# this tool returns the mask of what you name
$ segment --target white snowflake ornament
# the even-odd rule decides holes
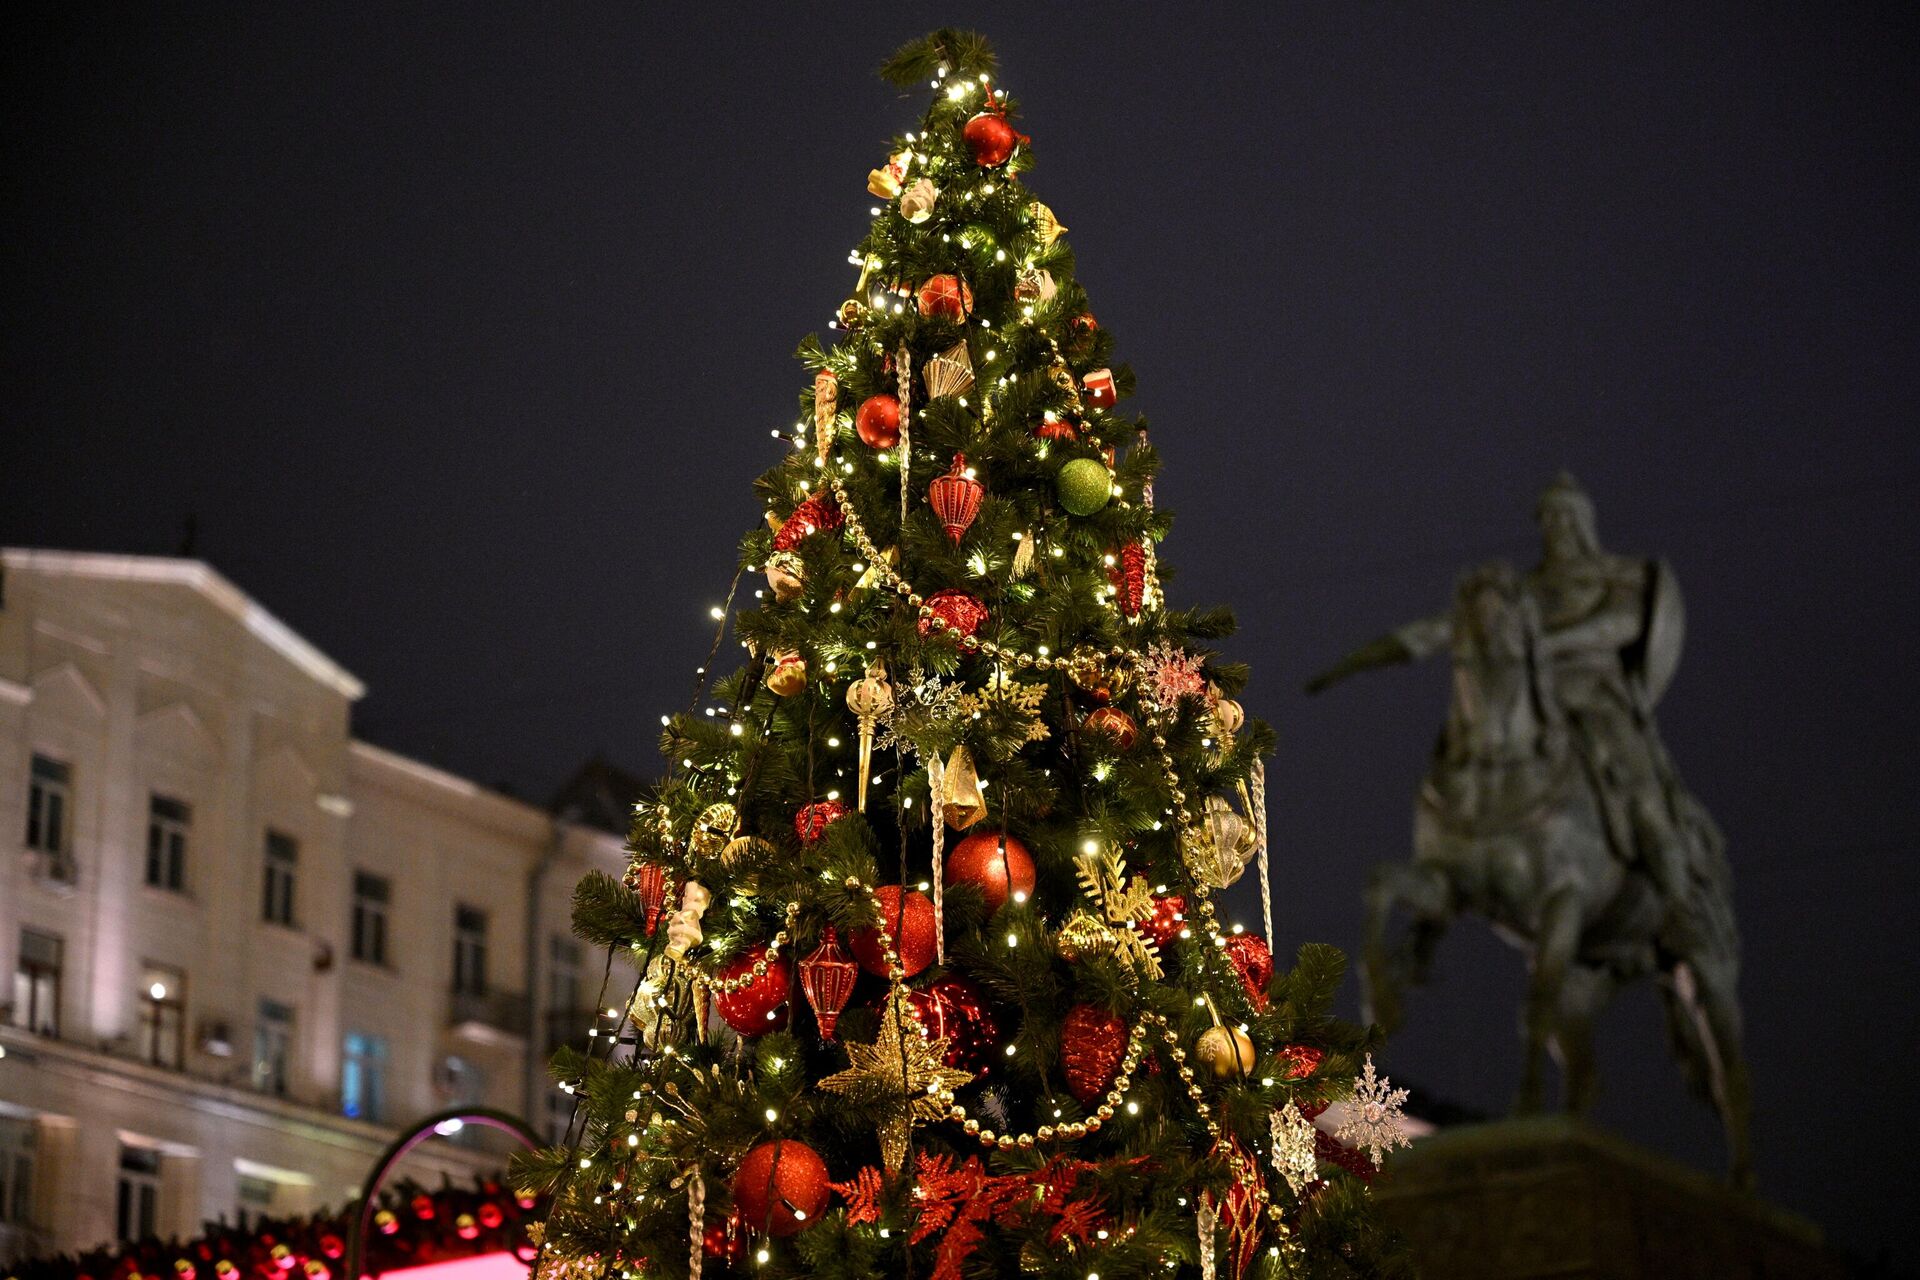
[[[1365,1059],[1363,1073],[1355,1079],[1353,1097],[1347,1118],[1334,1137],[1342,1143],[1363,1148],[1367,1151],[1375,1167],[1380,1167],[1387,1152],[1399,1147],[1411,1147],[1411,1141],[1404,1124],[1403,1108],[1410,1090],[1390,1088],[1390,1079],[1377,1077],[1370,1053]]]
[[[1285,1107],[1271,1113],[1271,1161],[1296,1196],[1317,1178],[1316,1129],[1290,1098]]]

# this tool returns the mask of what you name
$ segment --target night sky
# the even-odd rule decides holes
[[[306,4],[5,19],[4,225],[0,240],[0,537],[6,544],[172,554],[193,511],[201,555],[371,686],[355,717],[362,737],[538,799],[593,750],[650,772],[659,713],[684,702],[755,503],[750,490],[809,377],[788,355],[852,288],[846,255],[869,221],[864,174],[920,112],[870,73],[898,43],[944,21],[989,33],[1039,154],[1030,184],[1063,218],[1101,324],[1115,332],[1166,461],[1157,497],[1181,516],[1165,548],[1176,601],[1235,605],[1253,712],[1271,721],[1281,953],[1310,938],[1357,945],[1367,868],[1409,854],[1409,805],[1447,697],[1438,665],[1377,674],[1310,701],[1302,681],[1360,641],[1445,603],[1456,569],[1496,555],[1532,562],[1534,494],[1564,464],[1592,490],[1610,549],[1669,557],[1689,598],[1689,651],[1660,718],[1681,771],[1728,832],[1746,951],[1745,988],[1762,1188],[1856,1248],[1916,1258],[1894,1221],[1917,1135],[1910,1076],[1920,1033],[1914,986],[1916,626],[1916,10],[1859,5],[1763,15],[1732,7],[1218,8],[841,5],[769,24],[736,7],[575,8]],[[1473,922],[1458,927],[1383,1067],[1426,1093],[1500,1111],[1516,1089],[1520,960]],[[1656,997],[1646,988],[1619,1002],[1603,1026],[1604,1124],[1707,1169],[1720,1165],[1718,1127],[1666,1063]]]

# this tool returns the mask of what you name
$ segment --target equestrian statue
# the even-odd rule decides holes
[[[1378,867],[1369,888],[1364,979],[1370,1018],[1390,1031],[1401,1019],[1404,988],[1424,982],[1435,947],[1456,915],[1477,914],[1529,957],[1530,977],[1522,1022],[1526,1061],[1518,1110],[1539,1110],[1544,1100],[1543,1058],[1550,1052],[1561,1067],[1565,1108],[1585,1112],[1596,1095],[1592,1022],[1618,987],[1651,976],[1662,988],[1671,1047],[1693,1092],[1714,1105],[1724,1126],[1733,1182],[1750,1186],[1749,1093],[1737,992],[1739,949],[1723,835],[1685,786],[1659,738],[1653,711],[1679,665],[1685,616],[1677,581],[1665,562],[1610,555],[1600,545],[1593,502],[1565,472],[1541,494],[1536,513],[1544,543],[1541,562],[1523,576],[1503,562],[1472,568],[1459,579],[1451,610],[1400,628],[1358,650],[1308,684],[1314,694],[1357,672],[1451,650],[1453,679],[1449,712],[1415,802],[1413,861]],[[1390,929],[1400,911],[1411,919],[1397,940]]]

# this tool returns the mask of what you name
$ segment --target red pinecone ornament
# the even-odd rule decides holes
[[[935,478],[929,485],[929,501],[953,544],[957,546],[978,513],[984,497],[984,486],[966,473],[965,454],[955,453],[949,473]]]
[[[1274,963],[1270,948],[1258,934],[1242,933],[1230,936],[1227,940],[1226,953],[1256,1010],[1264,1012],[1269,1004],[1268,987],[1273,975]]]
[[[1062,1064],[1070,1092],[1084,1105],[1091,1105],[1106,1092],[1117,1075],[1118,1068],[1124,1057],[1127,1035],[1125,1022],[1117,1015],[1093,1005],[1081,1004],[1071,1009],[1062,1024]]]
[[[828,924],[817,947],[798,963],[800,985],[814,1013],[823,1037],[830,1041],[834,1039],[837,1020],[850,998],[858,977],[858,967],[838,941],[836,928]]]
[[[934,619],[944,622],[949,631],[963,640],[971,638],[988,619],[988,611],[984,604],[965,592],[955,589],[945,589],[927,598],[924,606],[932,615],[920,619],[918,625],[919,634],[924,637],[935,633]]]
[[[933,961],[936,949],[935,915],[931,898],[917,890],[905,891],[898,885],[884,885],[874,889],[874,897],[907,977],[911,977],[925,970]],[[862,969],[882,978],[889,974],[886,956],[877,928],[868,927],[855,931],[850,937],[849,944]]]
[[[1108,568],[1109,581],[1116,592],[1116,600],[1126,617],[1137,617],[1144,603],[1145,577],[1145,549],[1137,539],[1122,546],[1114,555],[1114,564]]]
[[[715,995],[715,1004],[723,1019],[740,1035],[749,1037],[784,1028],[787,1021],[786,1005],[790,998],[792,981],[791,966],[785,957],[775,957],[768,963],[765,973],[741,987]],[[758,962],[767,957],[767,944],[756,944],[721,968],[716,976],[723,980],[738,980],[748,975]]]
[[[846,804],[837,800],[825,800],[811,803],[801,808],[796,814],[794,821],[795,830],[803,844],[811,845],[820,839],[829,825],[850,812]]]

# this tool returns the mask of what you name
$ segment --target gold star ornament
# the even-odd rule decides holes
[[[946,1038],[932,1038],[908,1011],[904,991],[895,991],[875,1042],[865,1045],[848,1041],[849,1068],[819,1081],[820,1087],[882,1110],[885,1117],[879,1130],[883,1159],[889,1171],[897,1174],[904,1164],[911,1128],[943,1119],[948,1113],[947,1094],[972,1080],[974,1074],[947,1066],[943,1060],[950,1044]]]

